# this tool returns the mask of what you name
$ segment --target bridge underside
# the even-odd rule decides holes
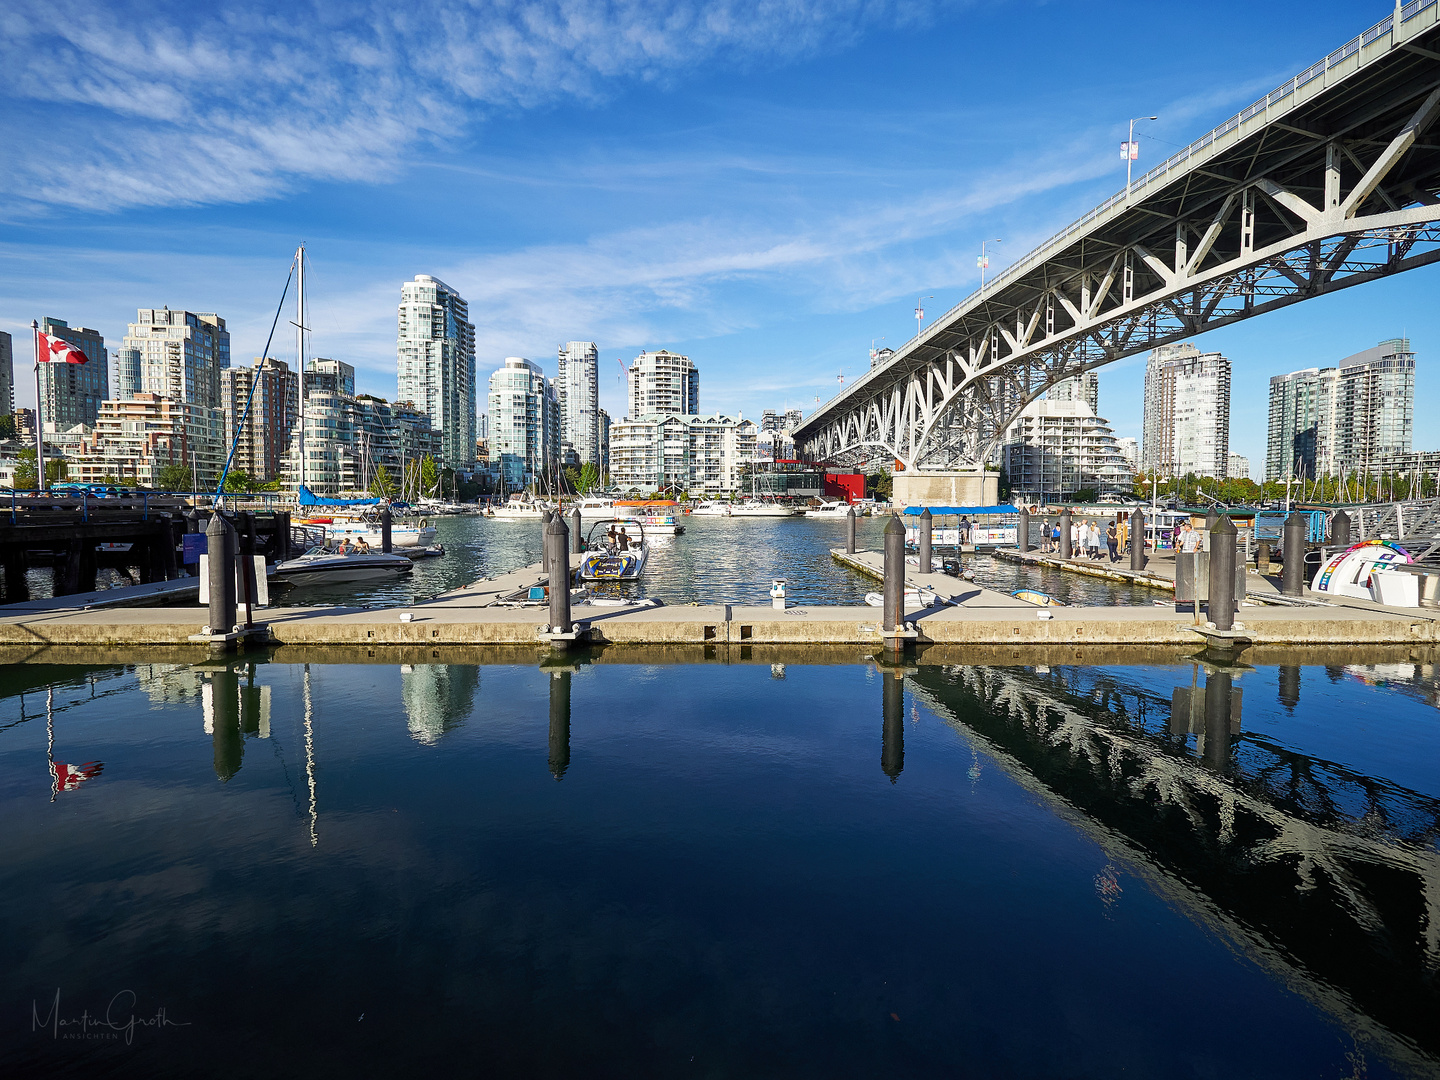
[[[1135,354],[1283,307],[1440,260],[1440,145],[1431,134],[1440,112],[1440,26],[1436,26],[1197,164],[1118,207],[1106,222],[1053,254],[970,298],[806,421],[796,439],[812,459],[887,465],[894,459],[908,469],[951,468],[996,460],[1005,431],[1024,407],[1056,382]]]

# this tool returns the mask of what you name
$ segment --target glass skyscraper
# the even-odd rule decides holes
[[[440,441],[441,465],[468,471],[475,461],[477,396],[474,327],[468,316],[468,304],[454,289],[432,276],[422,274],[403,284],[398,314],[397,365],[398,401],[408,401],[428,415]]]

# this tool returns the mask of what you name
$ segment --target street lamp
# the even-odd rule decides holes
[[[999,243],[1004,242],[1000,239],[999,238],[982,241],[982,251],[980,255],[977,259],[977,265],[981,273],[981,287],[983,290],[985,283],[985,272],[988,268],[989,264],[989,258],[985,248],[988,243]]]
[[[917,337],[919,336],[922,327],[924,314],[923,303],[924,299],[933,299],[933,295],[929,296],[921,297],[917,300],[917,306],[915,310],[915,316],[917,320]]]
[[[1145,120],[1154,121],[1158,120],[1158,116],[1148,116],[1150,117],[1132,118],[1129,122],[1129,132],[1127,142],[1121,146],[1121,157],[1127,161],[1127,200],[1130,193],[1133,163],[1138,157],[1138,145],[1134,139],[1134,124]]]

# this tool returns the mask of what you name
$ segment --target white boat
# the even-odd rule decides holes
[[[843,519],[847,517],[851,507],[849,503],[842,500],[832,500],[822,499],[818,506],[809,508],[805,512],[806,518],[838,518]]]
[[[532,499],[527,493],[515,493],[503,504],[493,507],[489,515],[497,519],[520,520],[540,520],[544,511],[551,508],[545,502]]]
[[[342,555],[327,546],[315,546],[299,557],[277,563],[270,575],[270,581],[300,585],[304,585],[391,580],[410,574],[414,570],[410,558],[396,554],[356,554]]]
[[[589,496],[578,500],[572,504],[571,509],[579,509],[583,521],[588,518],[593,521],[602,518],[607,519],[613,517],[615,501],[610,498],[599,496]]]
[[[1315,593],[1379,600],[1373,579],[1374,572],[1412,563],[1412,558],[1408,551],[1394,541],[1370,540],[1355,544],[1327,559],[1314,576],[1311,587]]]
[[[625,581],[640,579],[650,552],[650,544],[645,535],[645,525],[633,518],[613,517],[593,524],[587,537],[577,572],[582,581]]]
[[[774,518],[795,516],[795,511],[791,508],[775,502],[768,502],[757,500],[748,500],[731,508],[730,516],[738,518]]]
[[[929,590],[925,590],[914,587],[906,587],[903,602],[905,607],[926,607],[937,602],[937,595]],[[872,592],[866,594],[865,601],[868,606],[875,607],[884,607],[884,597],[882,592]]]
[[[324,527],[327,543],[334,547],[347,538],[353,544],[363,539],[370,547],[378,551],[384,546],[380,522],[357,519],[332,519],[328,521],[313,519],[302,523]],[[436,529],[425,519],[421,519],[414,525],[398,522],[391,525],[391,547],[429,547],[436,537]]]
[[[731,517],[731,503],[715,500],[708,500],[700,503],[691,510],[691,516]]]
[[[613,512],[614,518],[640,522],[649,535],[677,536],[685,533],[685,526],[677,520],[678,503],[673,500],[620,500],[615,502]]]

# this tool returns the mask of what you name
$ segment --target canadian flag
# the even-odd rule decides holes
[[[37,333],[37,362],[59,362],[81,364],[87,363],[89,359],[84,352],[68,341],[42,333]]]

